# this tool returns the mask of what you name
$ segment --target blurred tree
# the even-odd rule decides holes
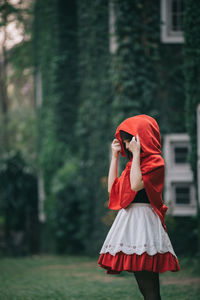
[[[5,254],[30,254],[38,252],[38,212],[37,189],[37,179],[27,167],[20,154],[14,151],[6,154],[0,159],[0,209],[5,219],[4,226],[4,231],[6,250]]]
[[[23,253],[36,252],[38,249],[38,238],[32,230],[33,229],[38,231],[37,224],[37,185],[34,173],[36,173],[36,135],[32,73],[33,61],[30,31],[32,20],[32,0],[20,0],[16,1],[6,0],[2,0],[0,4],[0,110],[0,127],[1,125],[0,140],[1,174],[0,203],[0,212],[3,222],[5,240],[8,253],[16,253],[16,251]],[[26,173],[25,168],[31,165],[31,169],[30,173]],[[22,239],[20,246],[16,243],[21,234]],[[33,199],[29,194],[33,195]],[[25,181],[22,185],[23,179]]]
[[[76,151],[76,143],[74,133],[74,127],[77,119],[79,102],[78,99],[78,93],[79,85],[77,73],[78,65],[77,54],[78,56],[77,39],[77,1],[71,1],[67,2],[64,0],[59,0],[57,4],[57,37],[58,43],[55,70],[55,92],[57,96],[57,100],[55,104],[55,127],[57,138],[62,142],[63,142],[74,151]]]
[[[78,100],[77,96],[78,90],[77,68],[78,64],[77,49],[77,15],[76,1],[68,2],[61,0],[49,0],[45,2],[36,1],[34,10],[35,14],[34,25],[34,44],[35,62],[36,92],[41,85],[41,98],[37,106],[38,126],[38,143],[39,163],[44,179],[45,201],[45,207],[47,214],[47,220],[44,237],[45,238],[47,231],[50,236],[55,238],[56,245],[53,245],[54,241],[50,239],[44,243],[45,250],[50,248],[48,242],[51,240],[51,247],[61,252],[68,251],[75,251],[78,239],[72,237],[72,232],[75,234],[80,227],[77,221],[78,202],[79,198],[76,197],[79,193],[74,194],[76,182],[72,183],[68,180],[71,168],[77,171],[78,151],[77,147],[78,143],[74,130],[75,123],[77,118],[77,110]],[[71,181],[79,176],[72,175]],[[62,186],[61,190],[56,187]],[[36,78],[39,78],[40,84]],[[66,176],[66,180],[62,179]]]
[[[13,6],[9,4],[7,0],[4,0],[1,6],[0,13],[0,21],[2,39],[0,53],[0,94],[1,114],[3,119],[2,136],[2,141],[6,150],[8,150],[9,146],[8,137],[9,139],[7,127],[8,127],[8,101],[7,80],[7,35],[8,17],[15,11]]]
[[[80,238],[79,233],[80,227],[84,225],[80,223],[80,218],[81,214],[79,200],[80,202],[79,189],[77,182],[78,179],[77,176],[79,168],[79,163],[77,159],[69,155],[63,167],[59,169],[54,178],[52,185],[52,196],[55,202],[54,211],[50,214],[51,224],[50,223],[54,233],[54,237],[56,241],[56,248],[57,252],[61,253],[66,252],[64,253],[83,254],[83,244]]]
[[[12,147],[10,144],[11,142],[8,128],[9,124],[9,113],[12,102],[9,96],[9,71],[11,74],[10,67],[10,52],[13,47],[21,42],[23,38],[25,43],[27,35],[26,37],[27,32],[25,29],[26,25],[30,23],[30,15],[28,11],[31,1],[18,1],[14,2],[7,0],[2,0],[0,4],[0,34],[1,38],[0,47],[0,110],[2,122],[2,129],[1,134],[3,147],[7,151]],[[22,69],[22,67],[19,68]]]
[[[80,105],[78,113],[78,118],[76,126],[76,135],[78,138],[78,149],[80,157],[80,176],[79,189],[81,197],[81,219],[80,238],[84,241],[86,253],[97,253],[107,230],[102,221],[102,217],[105,213],[106,209],[104,204],[108,197],[106,185],[109,160],[109,144],[111,140],[111,132],[110,130],[112,122],[111,117],[111,89],[110,72],[109,33],[108,20],[109,16],[108,1],[103,2],[99,0],[93,1],[89,0],[77,1],[78,5],[78,25],[79,33],[78,38],[79,48],[79,57]]]

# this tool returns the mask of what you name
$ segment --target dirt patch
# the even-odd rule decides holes
[[[49,265],[41,266],[40,269],[75,269],[84,268],[82,269],[89,268],[96,268],[97,266],[96,262],[88,262],[82,263],[82,261],[79,265],[78,263],[76,264],[60,265]]]
[[[200,278],[181,278],[177,279],[173,278],[168,278],[164,279],[161,279],[161,285],[172,285],[170,284],[183,286],[188,285],[196,285],[200,287]],[[117,280],[120,281],[127,281],[128,279],[129,278],[122,277],[118,277],[118,275],[114,275],[104,274],[103,275],[99,274],[92,274],[92,277],[91,280],[97,280],[103,282],[112,282]],[[79,273],[75,275],[77,276],[75,277],[83,277],[87,276],[87,274],[85,273]],[[91,274],[88,274],[88,278],[90,275],[91,277]]]
[[[87,277],[89,278],[90,276],[92,281],[95,280],[103,282],[112,282],[117,280],[122,281],[128,280],[127,279],[120,277],[119,277],[116,275],[102,274],[104,275],[98,274],[92,274],[91,276],[91,273],[78,273],[73,276],[78,277]]]
[[[161,279],[161,284],[163,285],[167,285],[171,284],[176,285],[180,285],[184,286],[185,285],[196,284],[200,286],[200,279],[199,277],[197,278],[169,278]]]

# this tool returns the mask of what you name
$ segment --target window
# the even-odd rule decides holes
[[[178,163],[187,163],[188,151],[188,147],[175,146],[174,149],[174,157],[175,161],[173,162]]]
[[[180,181],[178,182],[172,182],[172,184],[171,186],[173,191],[174,203],[176,205],[192,205],[193,202],[195,202],[193,198],[193,183],[186,181]]]
[[[177,33],[178,32],[182,32],[183,30],[183,0],[173,0],[169,1],[171,5],[171,13],[169,21],[170,28],[171,32]]]
[[[188,157],[190,145],[187,141],[182,141],[184,140],[179,139],[179,141],[171,141],[171,149],[170,147],[171,155],[171,162],[173,167],[177,167],[177,163],[180,166],[184,166],[188,164]]]
[[[183,35],[183,26],[184,6],[184,0],[161,0],[161,38],[162,42],[167,43],[183,43],[184,40]]]
[[[182,186],[176,186],[175,189],[175,200],[176,204],[190,204],[190,186],[185,186],[186,185]]]

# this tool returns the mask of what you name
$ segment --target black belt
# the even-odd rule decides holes
[[[136,195],[134,199],[131,203],[150,203],[149,199],[146,193],[146,191],[143,187],[143,189],[139,190]]]

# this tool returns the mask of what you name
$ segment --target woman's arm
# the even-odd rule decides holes
[[[112,155],[112,157],[109,170],[108,181],[108,193],[110,193],[112,186],[112,185],[114,181],[118,175],[118,164],[119,152],[121,151],[121,147],[120,142],[116,139],[114,139],[111,145]]]
[[[140,167],[140,152],[134,152],[133,157],[132,163],[131,167],[130,176],[131,189],[135,191],[138,191],[144,188],[144,184],[142,179],[142,175]]]
[[[138,133],[137,136],[137,141],[134,136],[130,143],[129,150],[132,152],[133,156],[130,174],[130,178],[131,188],[133,191],[138,191],[144,188],[144,184],[143,182],[142,175],[140,167],[140,141]]]

